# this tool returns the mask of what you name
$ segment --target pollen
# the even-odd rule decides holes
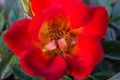
[[[75,35],[76,34],[72,33],[68,27],[68,21],[67,23],[64,19],[62,20],[58,18],[56,19],[54,19],[49,21],[44,24],[43,24],[42,28],[40,32],[40,36],[42,40],[41,42],[41,46],[43,50],[43,52],[47,54],[51,57],[54,57],[59,55],[63,55],[70,54],[72,47],[76,44]]]

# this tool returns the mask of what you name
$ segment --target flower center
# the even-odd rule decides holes
[[[48,54],[50,57],[54,57],[59,55],[63,55],[64,56],[66,54],[70,54],[71,50],[71,49],[74,45],[76,42],[75,38],[75,34],[71,32],[69,28],[68,29],[68,25],[65,23],[66,22],[58,19],[57,20],[55,19],[56,20],[51,20],[51,21],[44,24],[40,32],[41,32],[40,35],[42,36],[40,36],[42,39],[41,46],[43,50],[43,52]]]

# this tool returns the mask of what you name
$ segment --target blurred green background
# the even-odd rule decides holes
[[[104,50],[105,54],[105,58],[103,59],[101,63],[99,63],[92,73],[86,80],[120,80],[120,44],[120,0],[82,0],[84,1],[86,5],[102,6],[106,6],[109,16],[109,21],[108,30],[106,35],[102,41],[102,43]],[[24,16],[23,11],[24,13],[23,7],[21,3],[21,0],[0,0],[0,80],[42,80],[42,79],[27,75],[23,72],[19,64],[19,60],[17,58],[9,49],[4,43],[2,39],[2,35],[8,30],[12,22],[16,21],[20,19],[24,18]],[[76,80],[71,76],[67,74],[60,80]]]

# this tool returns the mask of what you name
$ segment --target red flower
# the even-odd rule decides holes
[[[32,0],[31,3],[31,7],[33,11],[34,15],[33,20],[25,19],[13,23],[9,30],[5,33],[3,37],[5,42],[14,53],[19,57],[21,66],[26,73],[36,76],[44,78],[46,80],[57,80],[61,78],[67,72],[71,75],[76,78],[85,78],[89,75],[96,65],[100,62],[103,57],[103,50],[100,42],[103,38],[106,32],[108,23],[108,15],[106,10],[105,7],[100,7],[88,6],[84,5],[81,1],[77,0]]]

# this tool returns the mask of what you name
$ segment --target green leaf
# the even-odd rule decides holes
[[[4,8],[6,9],[4,9],[7,14],[11,9],[10,10],[11,6],[15,3],[15,0],[4,0],[4,6],[5,4]]]
[[[116,21],[111,23],[113,26],[120,30],[120,18]]]
[[[107,1],[111,4],[115,3],[116,0],[109,0]]]
[[[105,72],[107,71],[101,71],[103,72],[99,72],[93,75],[95,77],[102,80],[106,80],[110,77],[111,77],[116,73],[109,71]]]
[[[111,59],[120,61],[120,41],[104,41],[103,43],[102,41],[104,51],[105,53],[105,57]]]
[[[33,80],[33,78],[25,74],[22,70],[19,65],[16,65],[12,66],[12,68],[13,74],[21,80]]]
[[[3,56],[1,61],[0,64],[0,79],[4,70],[5,70],[11,59],[13,54],[7,51],[5,51],[4,56]]]
[[[61,80],[72,80],[69,76],[65,75]]]
[[[120,39],[120,30],[116,30],[117,38],[119,41]]]
[[[113,17],[110,19],[110,23],[113,22],[115,22],[119,20],[120,18],[120,16],[115,16],[117,17]]]
[[[3,54],[5,50],[1,45],[0,48],[0,54]]]
[[[2,28],[3,30],[5,20],[4,19],[4,14],[3,10],[1,11],[0,12],[0,31],[2,31]]]
[[[30,0],[21,0],[25,14],[25,16],[31,19],[33,16],[34,15],[30,6]]]
[[[113,71],[113,65],[108,61],[110,60],[103,59],[99,65],[100,72],[101,71]]]
[[[7,66],[2,72],[1,78],[0,79],[2,79],[2,80],[7,78],[8,77],[12,74],[12,71],[10,67],[11,66]]]
[[[82,1],[88,5],[90,5],[90,0],[84,0]]]
[[[120,78],[120,72],[118,73],[111,78],[107,80],[119,80]]]
[[[2,46],[2,47],[7,49],[7,46],[5,44],[3,40],[2,37],[0,37],[0,46]],[[0,35],[1,36],[1,35]]]
[[[113,29],[109,27],[107,31],[107,33],[105,37],[106,42],[107,41],[116,40],[116,34],[114,30],[115,29]]]
[[[97,0],[97,3],[101,6],[105,6],[107,9],[109,16],[111,15],[111,10],[112,8],[109,2],[109,0]]]
[[[1,79],[4,79],[10,76],[12,73],[11,65],[16,64],[17,64],[18,61],[16,56],[13,55],[7,66],[2,72]]]
[[[0,62],[1,62],[3,54],[5,50],[1,45],[0,47]]]
[[[120,15],[116,16],[117,15],[113,16],[110,20],[110,23],[116,28],[120,30]],[[119,10],[119,12],[120,12],[120,11]]]
[[[17,6],[21,4],[18,2],[17,3],[15,2],[10,9],[8,16],[9,25],[10,25],[14,22],[20,19],[24,18],[24,16],[22,10],[20,10],[19,6]]]
[[[113,17],[120,16],[120,0],[119,0],[117,1],[116,2],[116,3],[113,8],[112,11],[112,15]]]
[[[21,1],[23,5],[23,9],[24,7],[25,12],[29,12],[30,5],[30,1],[28,0],[21,0]]]
[[[34,77],[33,78],[32,76],[33,80],[44,80],[39,78]]]
[[[98,79],[91,75],[89,75],[88,78],[84,79],[87,80],[98,80]]]

